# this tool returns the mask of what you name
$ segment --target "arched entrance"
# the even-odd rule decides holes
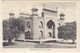
[[[40,33],[41,38],[43,38],[43,32],[41,30]]]
[[[51,32],[48,33],[50,38],[51,36],[52,38],[52,33]]]
[[[52,31],[48,32],[49,37],[54,38],[55,38],[55,23],[51,20],[50,19],[47,23],[47,26],[49,30],[50,30]]]
[[[31,38],[30,35],[30,31],[26,32],[25,33],[25,39],[30,39]]]
[[[30,28],[30,21],[28,21],[27,24],[27,28]]]

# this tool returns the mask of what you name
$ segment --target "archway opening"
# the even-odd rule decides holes
[[[44,22],[40,21],[40,26],[38,27],[43,28],[43,23]]]
[[[49,33],[49,37],[52,37],[52,33],[50,31]]]
[[[43,33],[44,32],[40,31],[41,35],[41,38],[43,38]]]
[[[47,25],[48,29],[52,31],[53,32],[49,32],[49,37],[55,38],[55,23],[51,20],[50,19],[47,23]]]
[[[30,39],[31,38],[30,35],[30,31],[26,31],[28,32],[25,32],[25,39]]]
[[[27,24],[27,28],[30,28],[30,21],[28,21]]]

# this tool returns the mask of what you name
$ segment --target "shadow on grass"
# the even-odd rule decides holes
[[[13,43],[3,42],[3,46],[6,46],[15,45],[17,44]]]
[[[16,40],[14,41],[24,42],[24,40]]]
[[[25,41],[28,42],[35,43],[39,43],[39,41]]]
[[[14,41],[24,42],[28,42],[35,43],[39,43],[39,41],[28,41],[20,40],[16,40]]]
[[[48,40],[50,41],[45,41],[45,43],[56,43],[56,40]]]

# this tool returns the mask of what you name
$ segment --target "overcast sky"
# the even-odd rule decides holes
[[[48,8],[56,10],[56,7],[58,7],[59,15],[61,12],[65,13],[65,21],[69,22],[76,21],[76,3],[74,2],[34,2],[20,1],[3,1],[2,4],[2,18],[4,19],[8,19],[9,18],[9,14],[8,16],[9,12],[11,12],[15,13],[15,17],[18,17],[20,12],[28,13],[31,14],[31,8],[36,7],[39,9],[38,13],[40,17],[42,11],[43,5],[44,4],[45,4],[45,8]]]

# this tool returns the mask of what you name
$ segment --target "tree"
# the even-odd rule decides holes
[[[20,18],[14,19],[16,18],[11,18],[8,20],[3,20],[3,40],[8,40],[9,43],[11,43],[11,42],[15,37],[16,41],[18,37],[19,38],[21,33],[24,32],[25,28],[25,24],[23,19],[18,19]]]
[[[59,26],[58,29],[58,38],[62,39],[64,35],[65,27],[63,26]]]
[[[16,28],[16,33],[15,31],[16,35],[15,36],[16,40],[20,37],[21,33],[24,33],[25,29],[25,21],[22,19],[18,18],[15,20],[15,24],[14,24]]]
[[[75,22],[67,23],[66,22],[65,28],[66,26],[66,30],[65,35],[67,35],[67,38],[72,40],[72,43],[74,43],[76,39],[76,22],[74,21]]]
[[[63,39],[68,39],[66,40],[71,39],[72,41],[72,43],[74,43],[76,39],[76,22],[72,22],[70,23],[66,23],[65,26],[60,26],[58,29],[59,34],[58,32],[58,38]]]
[[[14,34],[14,30],[11,28],[13,28],[11,23],[10,20],[4,20],[3,23],[3,40],[8,40],[9,43],[11,43],[11,42],[15,36]]]

